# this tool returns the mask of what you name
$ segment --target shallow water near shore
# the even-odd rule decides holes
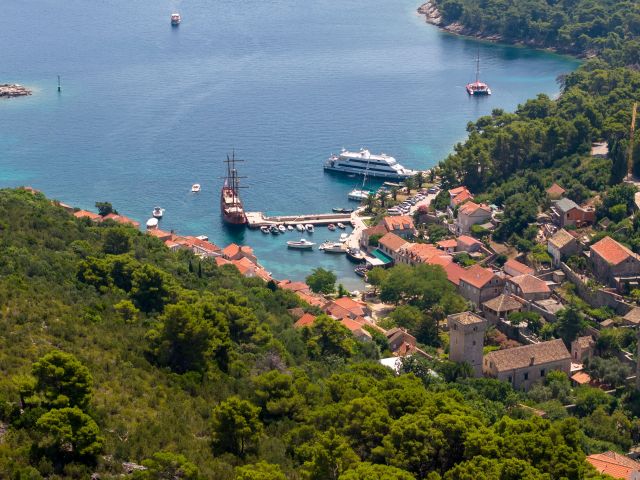
[[[36,0],[6,0],[2,5],[6,21],[0,31],[0,43],[4,46],[0,68],[0,83],[20,83],[33,88],[34,96],[0,101],[0,186],[31,185],[66,203],[91,210],[96,201],[111,201],[119,211],[144,223],[156,204],[167,209],[160,228],[187,234],[205,234],[222,247],[233,240],[253,246],[261,262],[278,278],[302,279],[316,266],[332,269],[349,289],[362,288],[345,256],[287,250],[285,240],[300,239],[299,231],[276,236],[248,230],[230,231],[221,224],[218,198],[225,155],[235,147],[247,188],[241,193],[247,210],[278,214],[327,212],[333,207],[355,206],[345,198],[358,179],[323,173],[322,164],[331,152],[364,146],[394,155],[405,167],[427,169],[442,159],[465,134],[466,123],[497,108],[513,110],[517,104],[540,93],[557,94],[556,76],[576,69],[578,62],[567,57],[459,38],[430,26],[415,11],[420,2],[374,0],[367,2],[324,0],[310,3],[290,2],[173,1],[137,2],[118,0],[103,2]],[[475,57],[480,50],[483,78],[495,93],[489,98],[468,98],[463,86],[474,77]],[[317,243],[340,235],[319,227],[312,236]],[[177,29],[169,26],[169,15],[176,9],[184,20]],[[200,194],[190,194],[192,183],[203,184]],[[56,93],[57,74],[62,76],[63,93]]]

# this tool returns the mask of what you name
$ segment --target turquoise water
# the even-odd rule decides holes
[[[0,31],[0,82],[17,82],[36,88],[33,97],[0,101],[0,187],[29,184],[66,203],[90,209],[97,200],[111,201],[120,212],[144,222],[156,204],[167,210],[161,227],[189,234],[206,234],[220,246],[232,241],[252,244],[263,264],[278,278],[303,279],[315,265],[332,268],[350,289],[361,285],[346,258],[317,252],[288,252],[284,241],[301,236],[297,232],[275,237],[256,231],[229,232],[220,222],[218,201],[224,157],[233,147],[245,162],[239,166],[246,178],[243,196],[246,208],[274,214],[325,212],[336,206],[348,206],[346,195],[357,180],[323,173],[322,163],[331,152],[362,146],[392,154],[408,168],[427,168],[440,161],[465,134],[466,123],[496,108],[514,109],[518,103],[539,93],[557,94],[556,77],[577,67],[577,61],[531,50],[480,43],[446,34],[427,24],[414,12],[420,2],[403,0],[284,2],[177,0],[88,2],[84,0],[3,0],[3,15],[7,20]],[[495,92],[490,98],[468,98],[463,87],[474,75],[474,61],[479,48],[484,78]],[[178,28],[169,27],[169,14],[178,9],[184,20]],[[316,241],[338,237],[321,228],[314,235]],[[202,193],[190,194],[191,183],[202,183]],[[56,93],[56,74],[62,75],[63,93]]]

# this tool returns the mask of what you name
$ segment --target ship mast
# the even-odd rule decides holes
[[[224,163],[227,163],[227,175],[226,180],[228,185],[231,189],[233,193],[233,204],[236,205],[239,203],[239,197],[238,193],[240,188],[239,181],[240,178],[248,178],[245,176],[239,176],[236,168],[235,167],[235,162],[241,162],[244,160],[236,159],[235,156],[235,150],[232,150],[232,154],[230,158],[227,153],[227,158]]]
[[[476,76],[475,83],[477,84],[479,81],[479,62],[480,58],[479,54],[479,50],[478,48],[476,63]]]

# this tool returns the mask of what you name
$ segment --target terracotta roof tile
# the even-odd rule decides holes
[[[561,249],[575,239],[569,232],[564,229],[560,229],[549,239],[549,243],[556,247],[556,248]]]
[[[556,183],[553,183],[550,187],[546,189],[546,192],[551,196],[560,196],[564,194],[566,190],[564,189]]]
[[[472,201],[469,201],[460,207],[459,212],[466,215],[473,215],[476,211],[481,210],[487,213],[491,212],[490,208],[484,204],[477,204]],[[454,199],[454,204],[459,205],[455,202],[458,200],[459,196]]]
[[[477,288],[482,288],[488,284],[492,280],[495,275],[493,271],[476,264],[465,270],[463,274],[460,276],[460,280],[465,282]]]
[[[616,241],[608,235],[590,247],[591,251],[594,252],[608,263],[612,265],[617,265],[628,259],[631,256],[635,257],[635,255],[627,248]]]
[[[391,232],[384,234],[384,236],[379,239],[379,245],[383,246],[392,252],[396,252],[402,248],[407,242],[406,240]]]
[[[504,265],[503,267],[505,271],[509,270],[510,271],[514,271],[522,275],[526,274],[531,275],[534,273],[534,269],[533,269],[522,263],[514,259],[509,259]]]
[[[461,276],[466,272],[460,265],[452,261],[448,264],[443,267],[449,281],[457,286],[459,285]]]
[[[610,451],[599,454],[595,454],[587,456],[586,460],[600,472],[608,475],[614,478],[628,480],[634,478],[633,473],[640,471],[640,463],[633,460],[625,456],[611,451]]]
[[[453,198],[452,202],[454,206],[458,206],[465,202],[466,201],[474,199],[473,195],[468,191],[466,190],[458,194]]]
[[[241,251],[239,246],[235,243],[231,243],[231,244],[225,247],[222,251],[222,253],[225,257],[230,258],[237,255]]]
[[[349,311],[353,314],[358,315],[356,316],[361,316],[365,315],[365,311],[366,305],[361,302],[356,301],[349,297],[342,297],[334,300],[334,303]]]
[[[313,325],[314,321],[315,323],[316,317],[310,313],[306,313],[300,317],[294,324],[294,327],[299,328]]]
[[[392,216],[384,217],[383,223],[387,231],[391,232],[395,230],[402,230],[409,229],[414,230],[414,225],[413,220],[411,216],[403,215],[398,216]]]
[[[525,294],[530,293],[543,293],[550,292],[549,286],[543,280],[528,274],[512,277],[509,281],[517,285]]]
[[[540,365],[556,361],[571,359],[571,355],[561,339],[553,340],[509,349],[494,351],[487,354],[486,358],[493,363],[498,372],[502,372],[515,369],[524,368],[534,365]]]
[[[446,239],[448,240],[444,240],[437,242],[438,247],[443,248],[441,249],[454,248],[457,246],[457,240],[455,239]]]
[[[455,320],[459,323],[463,325],[471,325],[475,324],[486,323],[485,319],[471,312],[468,311],[460,313],[451,315],[449,315],[449,319]]]
[[[73,215],[77,218],[88,218],[92,220],[99,220],[101,219],[100,215],[97,214],[86,210],[80,210],[73,213]]]
[[[522,304],[512,296],[503,294],[488,301],[483,303],[484,306],[496,312],[508,312],[516,310],[522,308]]]

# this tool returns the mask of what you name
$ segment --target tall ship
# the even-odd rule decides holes
[[[247,219],[245,213],[239,194],[240,187],[239,182],[239,178],[247,178],[239,176],[235,164],[239,160],[235,159],[235,155],[233,152],[231,157],[227,156],[225,163],[227,164],[227,174],[224,178],[224,183],[221,192],[220,203],[221,201],[221,213],[224,221],[229,224],[234,225],[243,225],[247,223]]]
[[[331,155],[324,165],[325,170],[383,178],[388,178],[398,180],[402,180],[415,175],[418,172],[406,168],[399,164],[394,157],[384,154],[373,154],[368,150],[363,148],[357,152],[349,151],[343,149],[339,155]]]
[[[475,81],[466,85],[467,92],[470,96],[491,95],[491,90],[487,84],[482,82],[479,80],[480,62],[479,51],[476,61],[476,74]]]

